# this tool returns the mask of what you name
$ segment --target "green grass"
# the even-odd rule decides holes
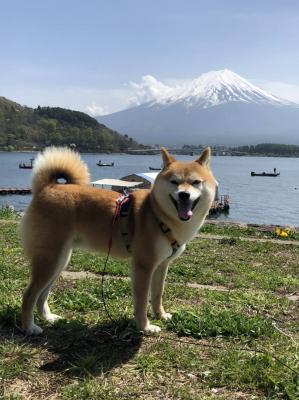
[[[18,216],[18,214],[14,211],[9,208],[5,207],[0,207],[0,220],[12,220],[17,218]]]
[[[175,261],[169,271],[168,280],[172,282],[190,282],[214,285],[223,285],[233,288],[257,288],[285,292],[295,291],[299,283],[297,271],[298,267],[297,257],[298,253],[298,247],[286,244],[283,248],[275,243],[250,242],[233,239],[229,241],[225,239],[215,240],[197,238],[188,246],[184,256]],[[77,271],[83,270],[101,273],[106,257],[95,254],[78,251],[73,256],[71,262],[71,269]],[[110,259],[107,269],[110,275],[129,276],[129,262]],[[277,263],[272,263],[274,257]],[[279,263],[280,269],[276,268]]]
[[[291,233],[288,238],[283,238],[275,234],[274,225],[272,228],[266,227],[261,226],[257,228],[250,226],[239,226],[234,224],[230,225],[224,224],[226,225],[207,223],[201,229],[201,233],[211,234],[216,235],[228,235],[235,238],[241,237],[269,238],[273,238],[281,240],[299,240],[299,233],[298,228],[291,228]]]
[[[190,335],[197,338],[208,337],[242,337],[254,338],[273,335],[273,327],[271,321],[259,316],[251,316],[245,315],[239,312],[235,312],[230,309],[220,310],[213,307],[205,306],[198,314],[190,311],[181,311],[174,314],[172,319],[168,325],[170,329],[181,335]]]
[[[28,263],[23,254],[17,232],[17,219],[13,218],[0,223],[0,398],[7,399],[121,399],[246,400],[287,399],[294,400],[299,398],[298,375],[298,350],[299,326],[298,304],[286,296],[297,291],[299,286],[298,259],[298,247],[294,245],[239,240],[242,236],[261,237],[251,228],[242,235],[233,228],[223,228],[222,234],[230,238],[214,240],[199,237],[187,246],[187,252],[170,267],[165,297],[165,307],[174,314],[170,323],[154,321],[162,327],[162,334],[157,337],[141,337],[134,326],[128,263],[111,259],[108,264],[104,287],[105,302],[113,321],[108,318],[103,302],[100,277],[105,257],[81,251],[74,251],[69,269],[76,271],[89,271],[95,273],[94,278],[75,280],[60,279],[50,297],[51,309],[65,318],[51,326],[37,318],[38,323],[44,328],[44,334],[36,338],[25,338],[19,330],[21,297],[29,278]],[[214,288],[190,287],[190,283],[215,286]]]

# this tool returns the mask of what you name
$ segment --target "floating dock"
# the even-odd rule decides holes
[[[32,193],[32,192],[31,188],[27,188],[29,187],[25,188],[0,188],[0,195],[27,195]]]
[[[230,205],[229,204],[229,196],[227,195],[221,195],[219,199],[214,201],[209,211],[209,215],[214,215],[220,213],[225,213],[229,212]]]

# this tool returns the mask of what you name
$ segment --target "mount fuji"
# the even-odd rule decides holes
[[[268,93],[232,71],[226,69],[206,73],[191,81],[172,86],[167,86],[150,76],[145,77],[156,90],[151,90],[150,96],[144,96],[143,102],[137,106],[105,116],[97,117],[98,121],[124,134],[131,136],[136,140],[145,144],[179,145],[188,144],[214,144],[230,145],[255,144],[265,142],[295,144],[299,144],[299,105],[282,99]]]

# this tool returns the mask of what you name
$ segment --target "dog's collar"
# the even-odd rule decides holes
[[[181,246],[177,241],[173,235],[170,229],[165,223],[161,222],[159,224],[161,230],[168,240],[172,248],[172,254],[167,258],[170,258],[175,255],[178,250]]]

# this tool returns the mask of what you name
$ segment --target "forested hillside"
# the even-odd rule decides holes
[[[122,135],[97,122],[95,119],[86,114],[81,112],[68,110],[63,108],[41,107],[34,109],[20,105],[3,97],[0,97],[0,150],[10,150],[37,149],[52,145],[67,145],[74,144],[76,148],[82,151],[115,152],[125,151],[129,148],[143,148],[138,143],[126,135]]]
[[[276,156],[276,157],[280,156],[299,157],[299,146],[295,145],[280,144],[272,143],[264,143],[253,146],[254,145],[248,146],[241,146],[231,149],[241,153],[252,155],[259,155]]]

